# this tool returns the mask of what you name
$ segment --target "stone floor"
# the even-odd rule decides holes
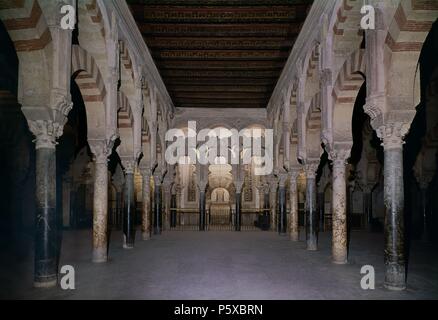
[[[320,238],[320,249],[315,252],[306,252],[304,240],[294,244],[286,237],[270,232],[167,232],[148,241],[137,240],[135,250],[122,250],[120,232],[114,232],[111,237],[110,260],[107,264],[91,264],[91,231],[64,231],[63,245],[60,265],[73,265],[76,271],[76,288],[73,292],[59,289],[32,289],[32,256],[18,265],[6,265],[2,256],[0,282],[0,298],[39,299],[438,299],[438,251],[429,245],[415,241],[411,246],[407,291],[393,292],[383,289],[383,238],[381,234],[358,232],[352,232],[351,237],[349,265],[333,265],[330,260],[330,233],[321,233]],[[360,286],[360,268],[366,264],[374,266],[376,271],[376,290],[363,290]]]

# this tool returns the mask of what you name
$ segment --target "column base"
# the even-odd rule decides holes
[[[348,260],[346,259],[344,260],[332,260],[332,263],[335,264],[340,265],[344,265],[348,263]]]
[[[126,236],[124,236],[123,248],[126,249],[133,249],[134,247],[134,243],[132,242],[127,242]]]
[[[389,290],[394,291],[402,291],[406,289],[406,285],[397,286],[397,285],[395,286],[391,284],[384,283],[384,287]]]
[[[57,279],[51,279],[53,280],[43,281],[34,281],[33,286],[36,288],[52,288],[56,286],[57,284]]]
[[[307,247],[306,250],[311,251],[316,251],[318,250],[318,246],[317,239],[316,237],[311,237],[310,239],[308,238],[306,242],[307,243]]]
[[[298,233],[294,234],[296,233],[291,233],[290,238],[291,241],[298,242],[299,240],[299,235]]]
[[[386,262],[385,265],[385,274],[384,287],[390,290],[400,291],[406,289],[406,276],[405,267],[404,263]]]
[[[93,255],[92,262],[95,263],[104,263],[108,261],[107,252],[107,250],[105,249],[99,248],[93,250]]]

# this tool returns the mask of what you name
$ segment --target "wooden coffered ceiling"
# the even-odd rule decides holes
[[[265,108],[309,10],[313,0],[127,0],[133,15],[176,107],[252,108]]]

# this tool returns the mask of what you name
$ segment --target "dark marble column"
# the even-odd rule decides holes
[[[177,224],[177,214],[176,210],[177,202],[177,198],[176,194],[172,194],[171,196],[171,200],[170,219],[170,226],[171,228],[175,228]]]
[[[402,290],[406,288],[406,271],[405,250],[404,227],[404,193],[403,170],[403,139],[405,132],[402,131],[403,126],[397,124],[381,127],[377,132],[378,136],[382,139],[384,150],[384,201],[386,209],[385,218],[385,229],[384,233],[385,241],[384,253],[385,273],[384,287],[393,290]]]
[[[324,194],[323,192],[319,192],[318,195],[318,200],[319,218],[319,230],[324,231],[324,223],[325,205],[325,199]]]
[[[199,230],[201,231],[205,231],[206,227],[206,199],[205,190],[200,190],[199,197],[199,210],[200,214],[199,221]]]
[[[372,232],[372,221],[373,217],[372,210],[372,190],[371,186],[366,185],[364,189],[363,199],[364,203],[364,210],[366,217],[367,230]]]
[[[158,235],[161,234],[162,214],[162,206],[161,185],[161,177],[159,176],[154,176],[154,214],[153,225],[154,235]]]
[[[134,247],[135,235],[135,210],[134,187],[134,170],[135,162],[123,162],[125,174],[124,196],[123,219],[124,245],[122,246],[126,249],[130,249]]]
[[[280,174],[279,183],[279,213],[278,218],[277,230],[279,234],[286,234],[287,217],[286,212],[286,186],[287,174]]]
[[[421,238],[423,242],[427,242],[430,240],[430,236],[428,231],[428,221],[430,216],[428,210],[428,204],[427,197],[428,187],[433,178],[433,176],[429,176],[423,177],[425,176],[421,177],[417,177],[417,180],[420,188],[421,202],[421,211],[422,219],[423,223],[422,234]]]
[[[285,187],[280,187],[279,190],[279,210],[280,210],[279,214],[278,229],[278,233],[281,234],[285,234],[286,232],[286,225],[287,223],[286,218],[287,220],[286,211],[286,202],[285,200],[286,196],[286,192]]]
[[[55,141],[51,141],[39,142],[37,136],[36,147],[36,215],[34,275],[34,287],[51,287],[56,285],[57,281],[58,268],[57,263],[57,247],[58,229],[56,215],[56,162]]]
[[[307,250],[314,251],[318,249],[318,214],[316,206],[316,171],[318,167],[318,163],[311,163],[306,165],[305,169],[306,171],[306,229],[306,234]]]
[[[235,198],[236,204],[235,221],[234,223],[235,227],[235,231],[241,231],[241,214],[242,198],[242,194],[243,182],[239,181],[237,181],[235,182],[236,192],[236,200]]]

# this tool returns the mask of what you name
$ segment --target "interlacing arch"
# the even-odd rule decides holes
[[[333,35],[334,49],[347,48],[355,47],[357,43],[360,44],[362,38],[363,32],[360,28],[360,21],[363,16],[360,12],[361,8],[364,4],[363,1],[353,0],[342,0],[338,8],[333,25],[332,29],[330,30]]]
[[[130,103],[127,97],[123,92],[124,91],[119,91],[118,96],[118,127],[121,128],[133,128],[133,115]]]

